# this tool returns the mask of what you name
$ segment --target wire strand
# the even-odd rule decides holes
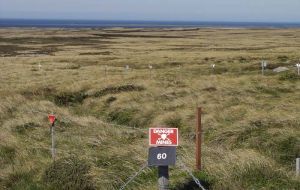
[[[140,169],[139,171],[134,174],[134,175],[129,178],[128,179],[126,183],[124,183],[124,185],[120,187],[120,189],[118,190],[124,190],[128,184],[134,180],[147,166],[148,168],[148,163],[146,162]]]
[[[203,186],[198,178],[194,176],[190,169],[184,164],[185,163],[181,160],[182,159],[178,157],[179,163],[180,163],[179,166],[181,166],[183,170],[184,170],[191,176],[194,181],[199,187],[200,188],[203,190],[206,190]]]

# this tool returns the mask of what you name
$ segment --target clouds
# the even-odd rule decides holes
[[[0,17],[5,18],[41,18],[70,19],[96,19],[151,20],[180,20],[225,21],[281,21],[300,22],[300,1],[298,0],[236,0],[0,0]]]

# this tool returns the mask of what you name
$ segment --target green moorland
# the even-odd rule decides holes
[[[182,160],[209,189],[300,189],[300,180],[295,175],[295,159],[300,156],[300,79],[294,66],[300,59],[300,29],[126,29],[122,28],[100,29],[9,29],[1,28],[0,36],[0,189],[30,190],[53,189],[78,189],[82,190],[103,189],[117,189],[146,162],[148,149],[147,128],[159,125],[178,127],[180,131],[180,145],[177,150]],[[197,105],[203,108],[203,171],[195,172],[194,158],[195,148],[194,140],[195,112]],[[170,167],[170,185],[172,190],[197,189],[191,178],[180,166]],[[152,190],[157,188],[157,169],[148,168],[129,185],[128,189]],[[57,158],[53,163],[50,152],[50,132],[47,117],[48,113],[53,113],[58,117],[56,130]],[[269,62],[264,76],[261,75],[260,62],[263,58]],[[276,74],[271,70],[280,66],[288,67],[288,71]],[[215,70],[210,66],[216,64]],[[129,69],[124,69],[127,64]]]

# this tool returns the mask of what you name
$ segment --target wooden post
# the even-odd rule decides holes
[[[201,111],[202,113],[201,107],[199,107],[197,108],[196,121],[196,168],[199,172],[200,171],[202,166],[201,163],[201,144],[202,140],[201,136],[202,134],[201,117]]]
[[[158,190],[168,190],[169,188],[169,173],[168,168],[169,170],[168,166],[158,166]]]
[[[55,162],[55,125],[53,121],[53,124],[51,126],[51,143],[52,141],[51,149],[52,157]]]
[[[299,177],[300,177],[300,158],[296,158],[296,176]]]

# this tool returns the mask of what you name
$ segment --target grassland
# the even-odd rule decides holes
[[[1,28],[0,33],[0,170],[0,189],[117,189],[136,171],[144,164],[147,158],[147,128],[158,125],[166,125],[180,128],[180,143],[178,154],[189,168],[194,169],[194,140],[195,110],[197,106],[201,106],[204,112],[203,117],[204,142],[203,159],[203,172],[195,173],[209,189],[299,189],[300,181],[295,175],[295,158],[300,156],[300,79],[294,66],[300,57],[300,29],[124,29],[120,28],[104,29],[10,29]],[[192,180],[179,166],[170,169],[170,181],[172,189],[197,189]],[[156,189],[157,172],[155,168],[148,168],[127,189]],[[55,113],[58,118],[56,133],[57,143],[57,161],[53,163],[50,152],[50,135],[47,117],[48,113]],[[260,63],[263,59],[268,60],[268,69],[263,77],[260,72]],[[279,66],[289,67],[289,71],[282,73],[273,73],[272,69]],[[131,69],[124,69],[127,64]],[[216,64],[215,70],[210,66]],[[154,66],[150,71],[149,65]]]

